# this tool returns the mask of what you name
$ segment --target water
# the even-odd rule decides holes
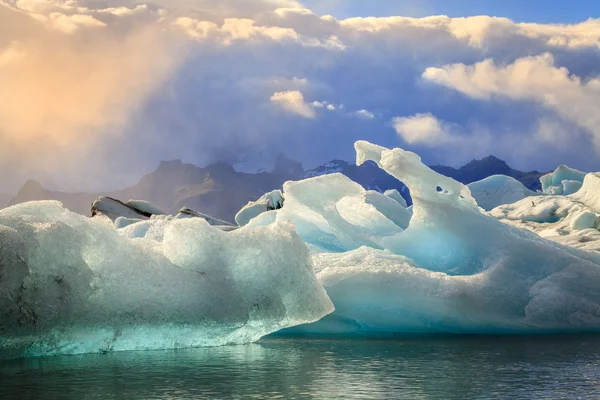
[[[132,352],[5,361],[0,363],[0,399],[60,398],[65,399],[296,399],[421,399],[600,398],[600,336],[556,336],[552,337],[475,337],[348,340],[281,338],[269,338],[253,345],[155,352]]]

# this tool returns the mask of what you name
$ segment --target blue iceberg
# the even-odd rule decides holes
[[[47,201],[27,203],[0,211],[0,358],[115,351],[164,349],[248,343],[280,329],[317,320],[333,310],[332,304],[315,276],[306,246],[289,223],[224,232],[201,218],[156,218],[129,225],[118,231],[108,217],[87,218],[64,209],[60,203]]]
[[[479,207],[467,186],[439,174],[425,166],[416,154],[399,149],[390,150],[364,142],[356,142],[358,165],[371,159],[391,175],[406,183],[413,199],[413,214],[406,229],[391,225],[382,213],[366,202],[367,193],[340,175],[324,176],[284,185],[286,203],[281,210],[268,212],[251,221],[249,225],[290,220],[297,226],[298,232],[311,247],[315,270],[336,308],[333,314],[316,323],[291,330],[295,332],[372,334],[437,333],[476,334],[576,332],[600,330],[600,254],[561,245],[528,231],[506,224],[487,214]]]

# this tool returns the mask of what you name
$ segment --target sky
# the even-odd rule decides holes
[[[559,23],[568,23],[579,22],[592,18],[600,16],[600,2],[593,0],[575,0],[571,1],[561,0],[422,0],[376,0],[372,1],[358,0],[308,0],[303,3],[317,13],[334,15],[338,19],[354,17],[365,17],[372,16],[381,17],[393,15],[400,15],[414,17],[423,17],[431,15],[446,15],[452,17],[459,17],[479,15],[485,15],[506,17],[518,22]]]
[[[426,163],[456,166],[492,154],[523,170],[550,170],[563,163],[586,171],[600,171],[600,37],[600,3],[585,0],[559,1],[319,0],[0,0],[0,192],[14,192],[30,177],[49,188],[72,191],[117,189],[137,182],[142,175],[155,169],[161,160],[179,159],[199,165],[225,160],[246,171],[270,166],[280,152],[310,168],[334,159],[353,160],[355,140],[367,140],[388,147],[401,147],[418,153]]]

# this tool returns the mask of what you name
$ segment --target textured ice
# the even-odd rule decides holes
[[[407,203],[403,196],[401,195],[399,191],[395,189],[391,189],[384,192],[384,195],[395,200],[399,203],[404,207],[407,208]]]
[[[275,190],[264,195],[254,202],[250,202],[238,212],[235,218],[236,223],[241,227],[247,225],[252,219],[265,212],[282,208],[284,203],[284,196],[280,190]]]
[[[313,251],[343,252],[365,246],[376,248],[382,248],[378,242],[384,237],[402,232],[403,216],[398,214],[397,223],[389,219],[374,205],[368,203],[367,198],[385,212],[397,210],[409,216],[408,211],[395,201],[375,192],[368,192],[361,186],[340,173],[334,173],[294,182],[285,182],[283,192],[286,199],[283,208],[263,213],[251,220],[248,226],[257,226],[268,225],[278,221],[291,221],[296,227],[298,233]]]
[[[542,185],[542,191],[547,194],[560,195],[567,195],[575,192],[575,189],[578,185],[574,182],[583,182],[586,175],[586,173],[568,167],[564,165],[560,165],[554,172],[545,175],[540,178],[540,181]]]
[[[407,185],[413,200],[413,216],[407,229],[393,234],[376,228],[370,243],[351,249],[333,252],[325,245],[313,249],[313,262],[319,279],[325,287],[336,308],[335,312],[316,323],[292,329],[296,332],[369,334],[392,333],[544,333],[600,330],[600,254],[561,245],[545,239],[534,233],[508,225],[482,211],[467,186],[436,173],[424,165],[416,154],[399,149],[390,150],[364,142],[357,142],[357,165],[371,159],[387,172]],[[586,204],[570,222],[576,228],[591,226],[593,218],[587,205],[599,198],[591,189],[595,182],[587,182],[572,200]],[[278,220],[281,214],[302,214],[301,208],[287,203],[272,220]],[[332,220],[329,206],[323,211],[313,207],[315,221],[320,216],[324,225]],[[553,196],[541,196],[521,200],[522,204],[550,200]],[[558,218],[545,206],[536,218]],[[336,188],[333,192],[358,199],[356,194]],[[304,229],[297,229],[306,241],[313,240]],[[312,199],[316,201],[323,196],[316,191]],[[344,199],[337,197],[334,204],[338,204]],[[297,185],[310,185],[306,182]]]
[[[238,227],[226,221],[195,211],[185,207],[182,207],[174,217],[175,219],[198,218],[204,219],[209,225],[214,226],[220,229],[225,231],[229,231],[237,229]]]
[[[408,227],[412,214],[407,210],[405,204],[404,206],[396,199],[387,195],[374,191],[367,191],[365,199],[366,203],[373,205],[376,209],[378,211],[401,228],[405,229]]]
[[[468,185],[472,195],[475,199],[480,207],[487,211],[491,210],[503,204],[510,204],[528,197],[537,195],[536,193],[525,187],[522,183],[511,177],[503,175],[494,175]]]
[[[59,202],[28,202],[0,211],[0,358],[94,352],[175,348],[249,342],[282,328],[317,320],[333,310],[331,303],[315,276],[308,251],[291,224],[283,222],[266,227],[245,228],[225,233],[200,218],[181,219],[159,218],[138,222],[118,230],[105,218],[87,218],[64,209]],[[143,229],[144,233],[130,234],[134,229]]]
[[[131,219],[145,219],[149,218],[153,215],[162,215],[167,214],[159,208],[146,201],[140,200],[130,200],[125,202],[109,197],[102,196],[95,200],[91,207],[91,216],[99,216],[103,215],[109,218],[113,221],[120,217]]]
[[[574,247],[591,250],[600,250],[600,234],[598,230],[600,218],[600,175],[593,173],[586,175],[583,185],[578,191],[570,195],[548,195],[520,201],[515,203],[501,206],[491,211],[491,215],[512,225],[529,230],[556,242]]]

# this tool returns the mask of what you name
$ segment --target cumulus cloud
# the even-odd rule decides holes
[[[316,113],[313,107],[305,101],[304,96],[301,91],[295,90],[293,91],[277,92],[273,94],[270,100],[274,104],[287,112],[301,116],[305,118],[312,119],[316,117]]]
[[[421,144],[429,146],[437,146],[455,140],[450,131],[450,126],[442,122],[429,112],[424,114],[417,114],[407,117],[395,117],[392,121],[393,126],[397,134],[408,144]]]
[[[226,18],[221,26],[214,22],[198,20],[187,17],[180,17],[174,22],[174,26],[181,28],[186,34],[195,39],[201,40],[206,39],[215,39],[221,41],[224,45],[229,45],[236,41],[253,41],[263,39],[269,39],[278,42],[293,42],[308,47],[322,47],[334,50],[345,50],[345,45],[335,36],[331,36],[325,39],[301,35],[291,28],[275,26],[258,26],[254,20],[250,19],[230,18]]]
[[[600,77],[583,81],[580,77],[570,74],[567,68],[556,66],[553,55],[546,53],[538,56],[521,58],[508,65],[497,65],[491,58],[473,65],[456,64],[444,66],[440,68],[427,68],[423,74],[423,78],[441,85],[454,89],[474,98],[488,99],[492,96],[502,96],[517,100],[531,100],[554,112],[563,118],[575,123],[592,134],[600,150],[600,116],[597,111],[597,105],[600,100]]]
[[[354,114],[358,117],[362,119],[369,120],[375,119],[376,117],[373,113],[365,109],[363,109],[356,111]]]

